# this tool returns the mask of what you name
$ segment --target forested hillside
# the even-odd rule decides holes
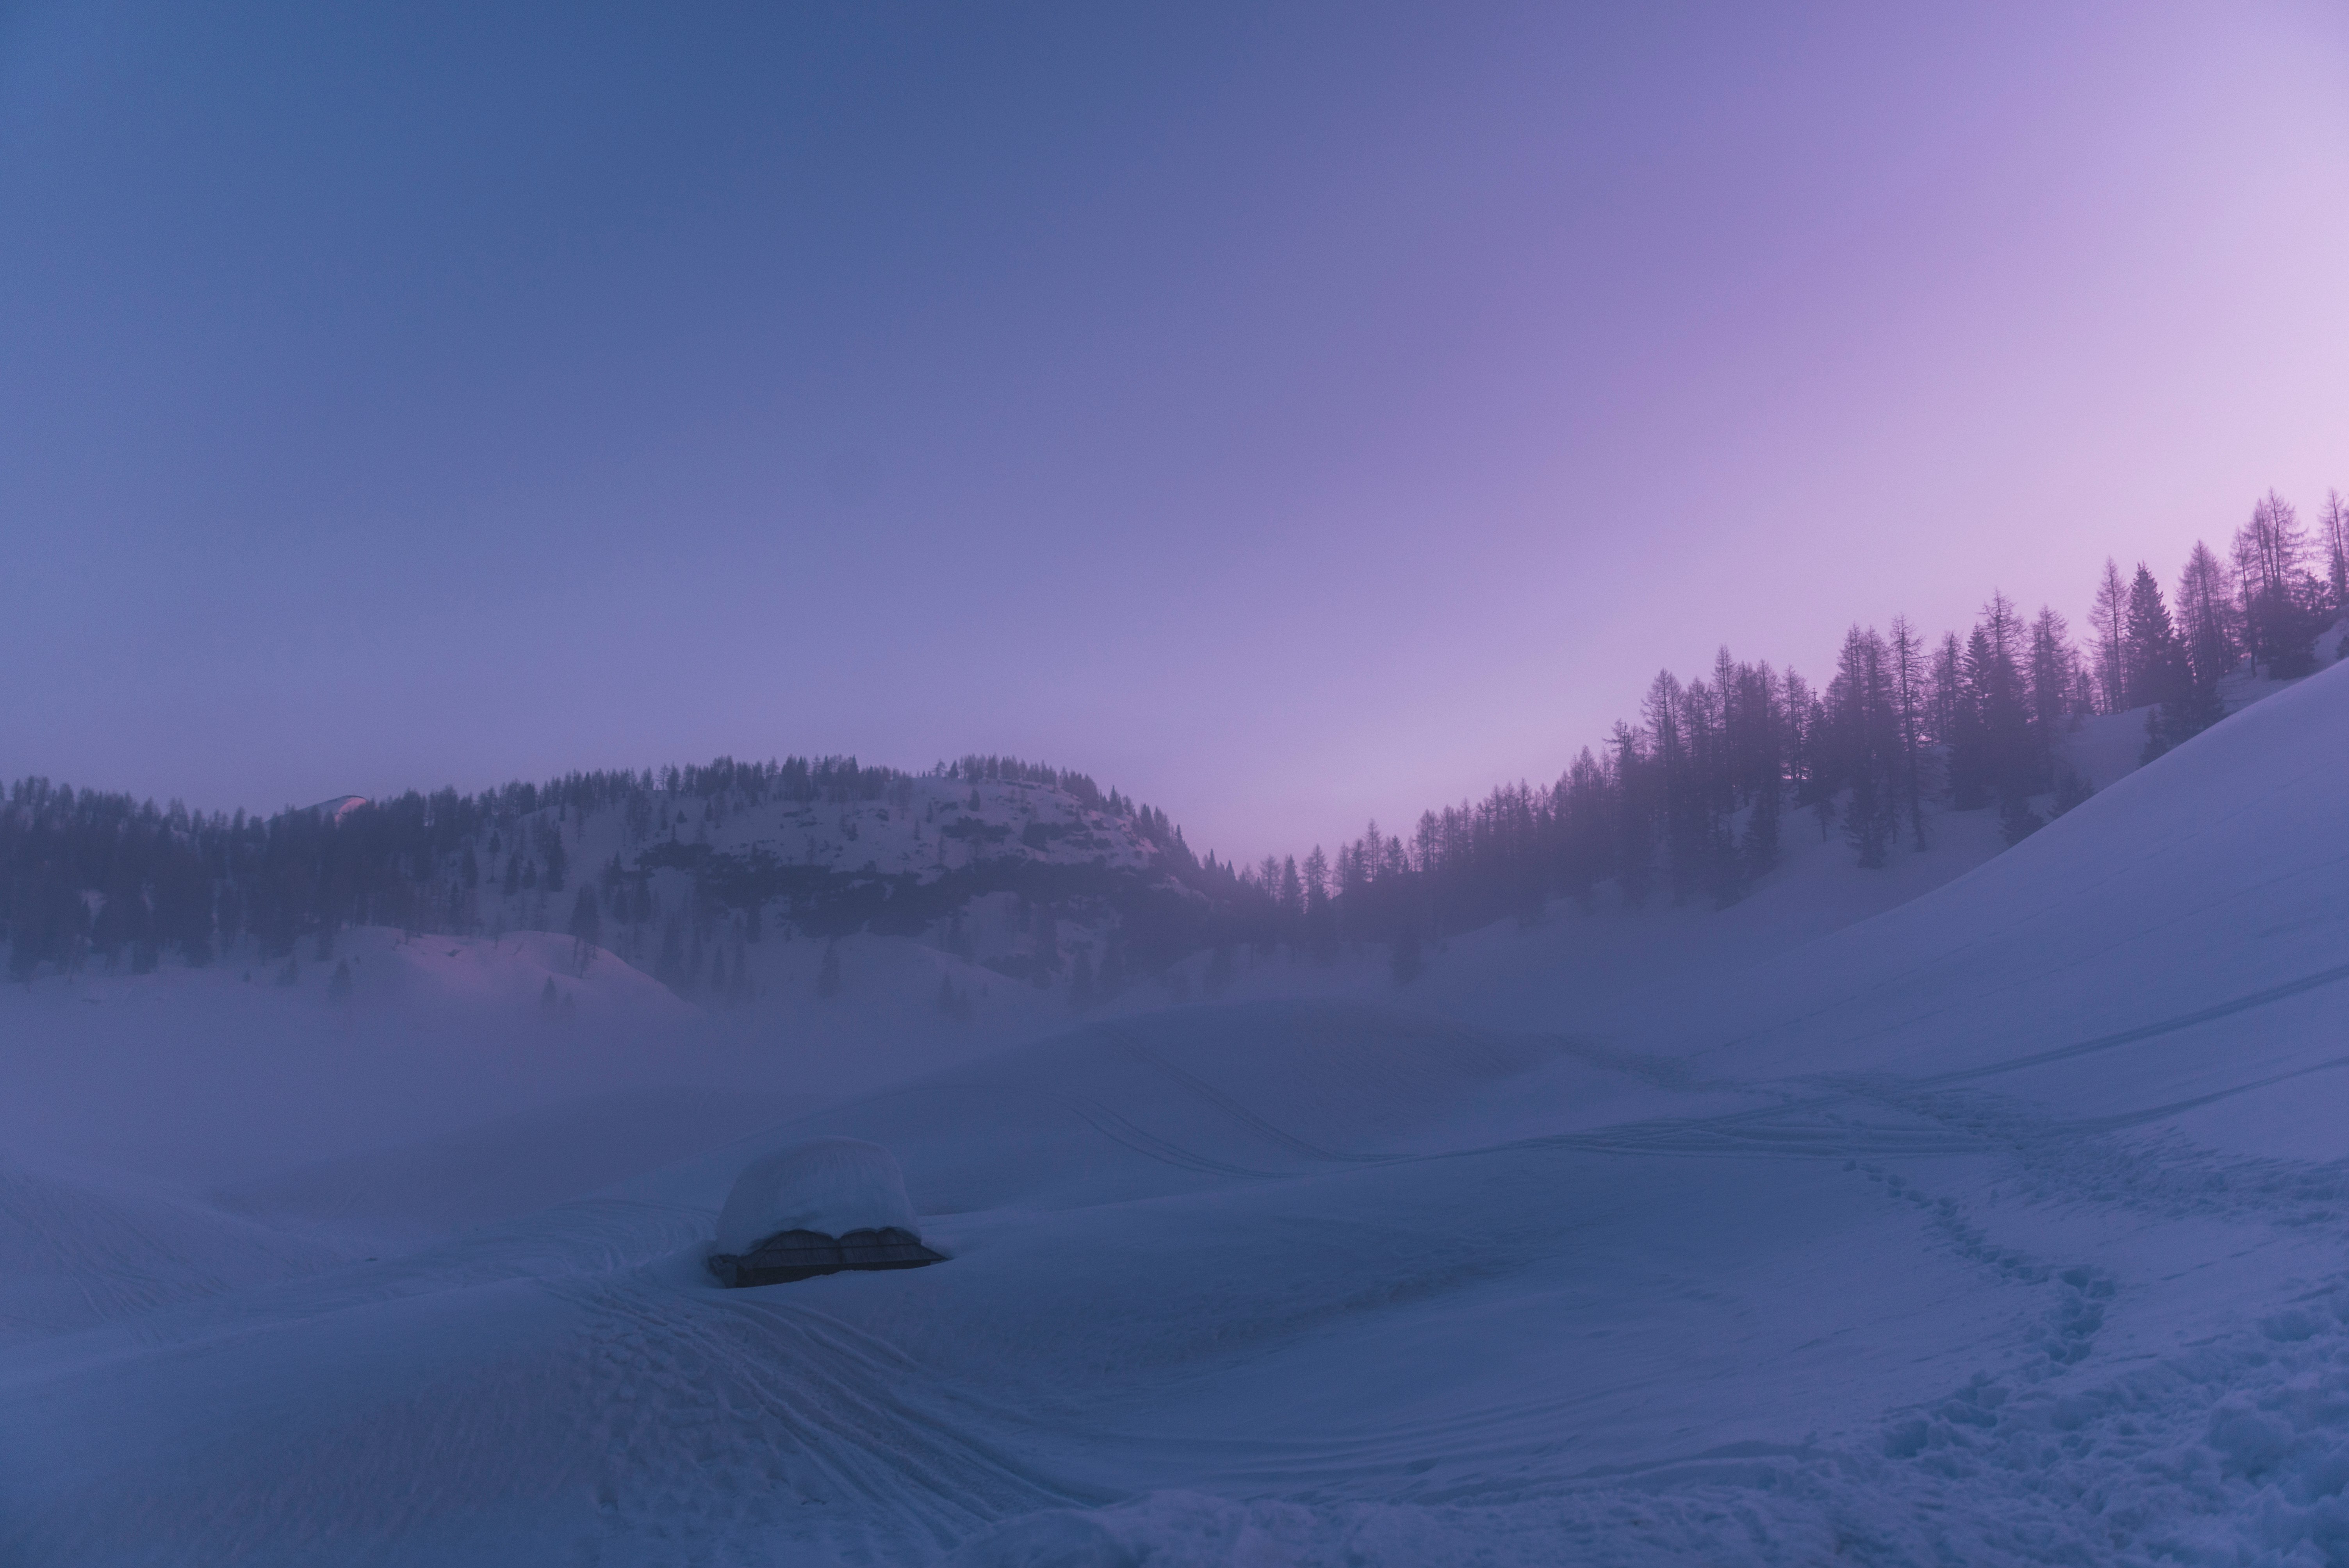
[[[1554,782],[1498,788],[1483,800],[1423,812],[1407,837],[1370,826],[1359,841],[1242,868],[1195,854],[1168,817],[1073,771],[978,755],[916,775],[840,758],[585,773],[465,796],[453,789],[263,815],[208,814],[27,778],[10,787],[0,825],[9,975],[19,982],[94,963],[144,972],[169,955],[195,966],[238,949],[265,960],[331,956],[336,931],[357,923],[451,934],[549,928],[611,946],[680,991],[724,997],[743,983],[740,950],[770,931],[830,940],[859,930],[925,939],[1016,977],[1092,995],[1197,950],[1240,945],[1326,955],[1342,944],[1391,944],[1399,979],[1414,974],[1421,943],[1510,916],[1535,918],[1551,899],[1733,903],[1777,863],[1785,833],[1839,835],[1862,868],[1928,847],[1929,810],[1994,810],[2011,843],[2085,799],[2088,785],[2064,759],[2064,738],[2091,717],[2144,709],[2147,758],[2225,717],[2228,682],[2292,680],[2335,653],[2317,642],[2349,603],[2349,505],[2330,495],[2313,532],[2271,492],[2231,540],[2230,564],[2198,543],[2168,596],[2149,567],[2106,564],[2084,645],[2052,607],[2028,616],[1994,591],[1972,627],[1929,638],[1905,618],[1848,631],[1825,683],[1721,653],[1702,676],[1658,675],[1631,721],[1577,754]],[[979,904],[1008,900],[992,952],[973,952]]]

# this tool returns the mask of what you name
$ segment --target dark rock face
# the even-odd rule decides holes
[[[741,1287],[787,1283],[840,1272],[908,1269],[946,1261],[942,1255],[924,1246],[916,1235],[897,1227],[851,1231],[836,1238],[806,1229],[785,1231],[765,1238],[746,1254],[715,1253],[707,1262],[711,1271],[726,1287]]]

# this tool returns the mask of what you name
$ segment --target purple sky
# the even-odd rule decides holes
[[[1904,7],[681,7],[202,8],[79,2],[0,13],[0,770],[246,808],[600,767],[837,750],[913,768],[978,748],[1074,766],[1168,810],[1203,851],[1303,850],[1518,777],[1548,778],[1635,703],[1660,665],[1693,672],[1718,645],[1823,675],[1844,625],[1904,611],[1930,632],[1965,620],[1992,588],[2080,617],[2104,556],[2147,557],[2167,583],[2196,536],[2219,545],[2271,484],[2311,511],[2349,471],[2349,13],[2335,5]]]

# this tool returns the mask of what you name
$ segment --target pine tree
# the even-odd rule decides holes
[[[1328,859],[1318,843],[1309,854],[1301,869],[1304,901],[1304,919],[1307,944],[1316,962],[1327,963],[1335,956],[1335,929],[1330,907]]]
[[[1618,720],[1611,736],[1617,802],[1613,856],[1617,871],[1619,894],[1625,907],[1635,910],[1643,907],[1653,887],[1654,794],[1649,763],[1638,732]]]
[[[1947,782],[1953,810],[1969,811],[1985,805],[1990,798],[1986,749],[1978,695],[1970,673],[1976,663],[1988,657],[1986,642],[1978,629],[1961,644],[1956,633],[1946,633],[1933,666],[1933,738],[1944,749],[1947,760]]]
[[[2182,695],[2185,657],[2161,590],[2148,568],[2140,562],[2131,583],[2126,631],[2126,657],[2128,687],[2137,707],[2174,702]]]
[[[1928,680],[1923,643],[1905,615],[1895,615],[1888,648],[1892,699],[1899,737],[1900,758],[1897,803],[1900,814],[1909,819],[1912,850],[1922,852],[1928,847],[1922,805],[1927,785],[1924,742]]]
[[[2050,817],[2060,817],[2085,801],[2095,792],[2085,779],[2072,767],[2065,765],[2058,768],[2055,776],[2054,795]]]
[[[1981,624],[1988,658],[1974,673],[1979,690],[1983,729],[1989,745],[1993,791],[2001,798],[2034,793],[2044,785],[2045,759],[2034,735],[2023,666],[2026,645],[2019,616],[2002,593],[1995,592],[1982,612]]]
[[[2126,629],[2129,595],[2116,562],[2108,556],[2095,598],[2090,620],[2096,634],[2095,677],[2102,695],[2102,711],[2113,714],[2137,705],[2128,690],[2125,658]]]
[[[2176,632],[2161,593],[2150,572],[2141,564],[2133,582],[2127,636],[2133,690],[2155,705],[2147,720],[2147,741],[2140,757],[2148,762],[2193,731],[2189,725],[2199,706],[2186,649]]]
[[[1708,881],[1713,848],[1708,819],[1695,777],[1687,690],[1668,669],[1657,675],[1643,703],[1646,734],[1645,753],[1661,814],[1666,874],[1674,904],[1680,904]]]
[[[326,992],[330,1002],[339,1005],[348,1002],[354,988],[353,977],[347,959],[338,962],[330,977]]]
[[[2226,715],[2218,683],[2236,659],[2232,628],[2232,606],[2223,569],[2207,545],[2198,541],[2181,575],[2178,590],[2180,676],[2177,696],[2149,719],[2148,755],[2155,755],[2209,727]]]
[[[2336,490],[2327,493],[2325,507],[2320,517],[2320,541],[2325,569],[2330,609],[2336,614],[2349,611],[2349,506]]]
[[[830,998],[838,995],[842,989],[842,975],[837,944],[836,941],[827,945],[820,964],[816,985],[816,993],[819,998]]]
[[[2234,556],[2248,651],[2256,665],[2264,666],[2271,678],[2286,679],[2307,674],[2313,665],[2313,640],[2322,628],[2321,589],[2302,569],[2311,548],[2293,508],[2272,490],[2256,504],[2251,520],[2234,539]]]
[[[2075,686],[2075,661],[2066,620],[2051,607],[2044,605],[2031,626],[2027,674],[2029,717],[2033,734],[2033,750],[2040,758],[2051,760],[2060,737],[2068,727]]]
[[[2192,681],[2215,689],[2219,681],[2233,668],[2240,655],[2235,607],[2227,572],[2205,542],[2196,542],[2179,579],[2177,598],[2178,628]]]
[[[1605,767],[1587,747],[1580,751],[1561,783],[1561,882],[1585,910],[1592,906],[1595,885],[1613,871],[1613,783]],[[1440,823],[1432,812],[1423,814],[1417,836],[1420,875],[1430,882],[1440,841]],[[1420,911],[1431,927],[1437,913],[1431,900]]]
[[[592,888],[583,885],[577,891],[568,928],[571,934],[581,943],[591,945],[600,945],[602,941],[602,922],[599,903]]]
[[[1879,633],[1855,625],[1848,630],[1829,691],[1831,742],[1838,759],[1837,774],[1848,783],[1849,800],[1845,811],[1845,835],[1863,868],[1883,867],[1899,828],[1899,744],[1889,651]]]
[[[1733,811],[1743,802],[1747,811],[1744,833],[1736,847],[1741,882],[1764,874],[1775,867],[1779,856],[1779,819],[1785,772],[1787,719],[1779,700],[1780,683],[1767,663],[1738,665],[1729,672],[1733,697],[1726,712],[1733,766],[1729,807]]]
[[[564,892],[566,868],[566,857],[563,843],[561,829],[559,823],[543,823],[540,834],[540,843],[544,863],[543,885],[550,893]]]

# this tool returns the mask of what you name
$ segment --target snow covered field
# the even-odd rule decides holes
[[[2349,1561],[2349,674],[2333,668],[2251,707],[2000,855],[1991,812],[1939,820],[1934,851],[1870,874],[1790,822],[1788,864],[1733,910],[1577,914],[1456,938],[1404,992],[1373,961],[1244,966],[1218,1006],[1131,999],[1086,1021],[1015,987],[978,1026],[957,1026],[927,1003],[952,957],[900,939],[851,939],[842,1004],[709,1018],[608,954],[582,967],[569,937],[347,938],[361,1006],[214,969],[36,982],[0,1005],[0,1553],[7,1563],[2316,1563]],[[727,1292],[701,1266],[733,1178],[765,1150],[828,1134],[893,1150],[939,1266]],[[806,942],[761,961],[812,965]]]

